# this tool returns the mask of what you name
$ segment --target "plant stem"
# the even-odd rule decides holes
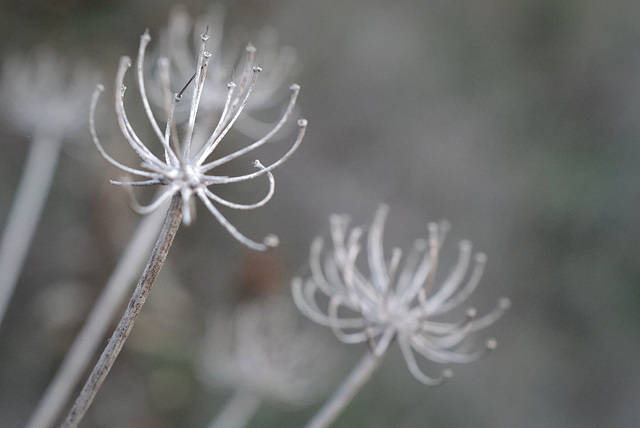
[[[261,404],[261,400],[254,394],[245,390],[238,390],[222,410],[208,426],[208,428],[243,428],[255,413]]]
[[[376,356],[374,352],[368,351],[362,358],[349,375],[322,407],[307,424],[305,428],[324,428],[329,426],[352,400],[365,383],[366,383],[377,368],[382,360],[384,354]]]
[[[36,131],[28,153],[24,168],[7,221],[3,234],[0,250],[0,325],[24,265],[29,248],[48,196],[59,159],[62,137],[54,133],[47,133],[43,131]]]
[[[75,402],[61,428],[75,428],[80,423],[109,372],[130,333],[137,318],[150,292],[154,282],[165,260],[182,218],[181,202],[180,195],[176,193],[173,197],[162,228],[149,260],[132,296],[125,312],[121,320]]]
[[[86,321],[45,392],[27,424],[27,428],[48,428],[52,426],[59,415],[95,353],[98,346],[102,341],[106,331],[134,282],[147,255],[150,251],[162,225],[167,204],[142,219],[89,315]]]

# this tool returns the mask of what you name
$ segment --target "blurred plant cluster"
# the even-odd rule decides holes
[[[11,244],[0,259],[0,426],[42,426],[34,415],[62,367],[81,368],[51,426],[63,418],[101,350],[96,348],[85,368],[68,359],[99,301],[110,301],[109,316],[94,320],[93,346],[104,346],[146,261],[167,205],[143,217],[135,213],[126,190],[108,183],[132,181],[103,159],[92,141],[89,114],[95,84],[104,84],[104,95],[95,103],[95,133],[108,156],[134,170],[150,171],[126,140],[142,141],[157,159],[172,165],[162,141],[170,121],[182,140],[166,147],[179,148],[190,120],[201,33],[206,29],[209,58],[193,136],[195,150],[229,123],[222,142],[212,137],[216,160],[214,196],[187,195],[182,209],[193,217],[189,227],[181,227],[165,265],[129,339],[83,424],[99,427],[303,426],[367,355],[371,378],[332,426],[561,427],[633,426],[639,418],[640,374],[635,358],[640,342],[634,333],[640,317],[638,246],[640,206],[636,201],[640,98],[640,6],[617,0],[606,7],[593,0],[580,4],[522,0],[511,2],[342,2],[182,2],[96,2],[7,0],[0,5],[0,245]],[[131,187],[138,205],[153,204],[167,180],[146,175],[154,188]],[[136,55],[146,28],[151,36],[142,71],[149,107],[140,99]],[[121,79],[127,91],[119,111],[118,59],[130,54],[132,67]],[[271,233],[278,236],[279,248],[257,253],[242,243],[272,244]],[[297,118],[309,118],[309,129],[296,145]],[[229,99],[229,81],[252,96]],[[269,140],[246,156],[245,148],[267,136]],[[184,87],[184,98],[172,109],[172,96]],[[456,375],[436,389],[423,386],[450,378],[450,365]],[[227,181],[264,170],[255,180]],[[495,348],[494,335],[500,344],[490,357],[466,366]],[[427,223],[445,217],[456,227],[450,232],[446,223]],[[253,87],[250,64],[261,69]],[[473,253],[468,238],[489,257]],[[235,210],[263,201],[256,211]],[[283,167],[266,170],[286,154]],[[117,126],[125,108],[127,125]],[[112,282],[121,288],[106,295]]]

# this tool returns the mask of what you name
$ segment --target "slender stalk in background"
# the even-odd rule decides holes
[[[125,312],[121,320],[73,406],[61,427],[68,428],[77,427],[88,409],[114,363],[131,331],[136,320],[150,292],[154,282],[163,265],[182,218],[181,199],[177,193],[173,197],[162,228],[149,260],[132,296]]]
[[[210,424],[210,428],[229,428],[246,426],[261,402],[283,405],[289,409],[308,405],[321,397],[332,382],[340,352],[328,343],[322,331],[302,323],[290,300],[290,296],[272,295],[268,297],[242,303],[230,315],[221,310],[215,311],[200,350],[201,379],[208,384],[219,387],[232,387],[235,391],[234,395]]]
[[[258,409],[261,403],[261,399],[256,395],[246,390],[237,390],[232,397],[212,422],[208,426],[208,428],[240,428],[245,427]]]
[[[100,94],[104,89],[101,84],[96,87],[91,103],[89,122],[93,142],[104,159],[124,172],[144,179],[137,181],[112,181],[113,184],[129,187],[138,186],[163,186],[160,195],[150,204],[144,207],[134,202],[134,209],[143,214],[149,214],[157,210],[168,200],[172,201],[160,235],[142,277],[118,326],[62,426],[66,428],[78,426],[100,388],[124,344],[161,268],[180,222],[189,225],[193,217],[192,198],[197,196],[226,230],[239,241],[250,248],[263,251],[278,244],[277,236],[269,235],[261,243],[251,240],[238,231],[220,212],[213,202],[234,209],[249,210],[264,206],[275,192],[275,180],[271,171],[286,161],[301,143],[308,123],[303,119],[298,120],[299,132],[294,144],[280,159],[266,167],[256,159],[253,164],[257,171],[237,176],[215,175],[208,172],[266,144],[290,118],[300,89],[299,85],[292,85],[289,102],[279,121],[265,136],[245,147],[215,160],[209,158],[239,117],[248,101],[262,68],[253,65],[255,48],[247,48],[249,53],[239,87],[233,82],[229,82],[226,101],[218,123],[205,141],[195,147],[193,143],[198,112],[210,55],[206,50],[207,30],[202,35],[195,73],[167,106],[164,131],[158,124],[148,100],[143,75],[145,51],[151,39],[148,31],[141,36],[136,67],[136,76],[145,114],[164,151],[164,156],[157,157],[139,137],[128,119],[124,103],[126,87],[123,80],[132,63],[129,57],[121,57],[116,79],[115,102],[116,119],[123,136],[142,161],[140,168],[133,168],[120,163],[107,154],[99,140],[95,125],[95,111]],[[263,176],[268,180],[268,193],[257,202],[250,204],[235,203],[222,198],[209,189],[210,186],[246,181]],[[186,90],[193,83],[188,122],[184,124],[184,135],[182,139],[177,135],[174,113]],[[159,64],[163,78],[165,94],[170,95],[168,62],[161,60]]]
[[[49,193],[58,162],[63,137],[54,134],[42,132],[35,132],[22,174],[2,237],[0,248],[0,326],[24,265],[26,257]]]
[[[323,428],[329,426],[340,414],[351,401],[368,380],[378,367],[384,355],[378,355],[374,352],[367,352],[362,358],[349,375],[322,407],[307,424],[305,428]]]
[[[372,351],[359,364],[336,393],[311,421],[308,428],[327,427],[340,413],[373,372],[392,341],[396,340],[411,374],[423,384],[432,386],[439,385],[452,376],[452,370],[444,369],[439,377],[428,376],[418,364],[415,353],[438,364],[463,364],[478,360],[497,347],[496,339],[486,339],[484,347],[476,350],[470,345],[472,334],[491,325],[501,317],[510,306],[509,298],[500,298],[495,308],[486,315],[478,317],[475,308],[468,308],[463,318],[457,322],[442,322],[437,317],[460,307],[479,285],[487,258],[482,252],[472,256],[471,242],[465,240],[460,243],[458,261],[440,287],[436,287],[436,273],[439,262],[439,254],[449,228],[447,222],[429,223],[429,239],[418,238],[404,259],[400,249],[394,248],[389,256],[384,256],[383,235],[389,207],[381,204],[370,226],[349,228],[348,216],[331,216],[331,233],[333,249],[324,252],[324,240],[319,237],[314,240],[310,253],[311,276],[305,279],[295,278],[292,284],[294,301],[303,314],[318,323],[330,327],[339,340],[347,344],[369,342]],[[318,301],[319,294],[329,298]],[[361,266],[367,266],[368,270],[361,270]],[[473,268],[469,269],[473,256]]]
[[[22,174],[0,243],[0,320],[1,324],[24,265],[30,246],[49,194],[59,158],[62,142],[71,138],[76,131],[86,125],[77,118],[87,110],[88,96],[95,80],[94,72],[84,64],[75,64],[71,67],[53,51],[41,46],[29,55],[15,55],[3,58],[0,79],[0,113],[11,127],[20,134],[33,136]]]
[[[164,210],[160,209],[142,220],[123,253],[116,267],[91,311],[83,327],[65,357],[57,372],[52,380],[27,424],[27,428],[47,428],[52,426],[68,400],[70,395],[90,362],[123,300],[150,251],[162,225],[165,215]]]

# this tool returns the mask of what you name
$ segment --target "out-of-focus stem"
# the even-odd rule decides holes
[[[60,136],[43,132],[36,132],[33,139],[7,221],[0,245],[0,326],[12,295],[25,262],[26,257],[50,190],[58,162],[62,140]]]
[[[116,312],[121,305],[151,249],[154,241],[158,235],[166,211],[162,207],[151,214],[143,218],[124,251],[116,267],[91,311],[82,329],[79,333],[27,424],[27,428],[48,428],[52,426],[68,400],[72,392],[103,339],[106,330],[113,319]]]
[[[253,416],[261,404],[261,399],[249,391],[243,390],[238,390],[222,410],[208,426],[208,428],[243,428]]]
[[[329,426],[352,400],[362,387],[369,379],[381,362],[383,355],[377,355],[373,352],[367,352],[344,381],[311,420],[307,423],[306,428],[324,428]]]
[[[150,292],[154,282],[165,260],[182,218],[181,201],[180,194],[176,193],[173,197],[162,228],[149,260],[132,296],[123,316],[97,363],[61,427],[66,428],[74,428],[78,426],[91,404],[95,396],[102,385],[130,333],[137,318]]]

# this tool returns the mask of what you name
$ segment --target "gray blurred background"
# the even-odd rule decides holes
[[[406,246],[425,233],[426,222],[446,217],[454,225],[447,247],[453,257],[458,239],[468,238],[490,258],[486,273],[472,301],[484,313],[504,294],[513,300],[512,310],[489,332],[500,340],[498,349],[483,361],[454,369],[455,377],[443,387],[427,388],[412,378],[395,346],[376,375],[337,422],[334,427],[636,427],[640,418],[640,290],[640,226],[640,3],[632,1],[470,0],[444,1],[251,1],[227,2],[226,30],[242,26],[251,32],[269,24],[278,29],[280,43],[297,49],[300,113],[310,121],[307,136],[300,150],[275,173],[277,186],[273,202],[256,212],[225,212],[238,228],[256,240],[271,232],[280,236],[280,250],[259,263],[199,205],[196,224],[180,230],[168,261],[140,321],[90,413],[85,426],[124,427],[202,427],[225,402],[229,391],[209,389],[199,381],[192,359],[209,313],[221,305],[232,307],[249,293],[251,271],[263,265],[275,287],[288,288],[289,277],[304,271],[310,242],[317,233],[326,233],[330,213],[349,213],[357,224],[369,221],[379,202],[392,205],[386,234],[388,245]],[[129,209],[124,192],[107,181],[120,176],[92,148],[88,130],[65,145],[48,204],[0,334],[0,427],[23,426],[61,360],[140,218]],[[99,68],[109,93],[100,105],[106,116],[98,125],[111,152],[125,160],[128,153],[111,114],[110,94],[119,56],[136,54],[140,34],[148,27],[154,40],[166,23],[173,2],[51,0],[3,0],[0,4],[0,54],[27,53],[44,42],[71,62],[81,58]],[[0,133],[0,227],[4,225],[31,136],[4,120]],[[292,410],[264,404],[250,427],[302,426],[318,405]],[[291,136],[262,156],[271,162],[288,147]],[[207,11],[206,1],[183,2],[194,16]],[[353,346],[341,373],[367,348]]]

